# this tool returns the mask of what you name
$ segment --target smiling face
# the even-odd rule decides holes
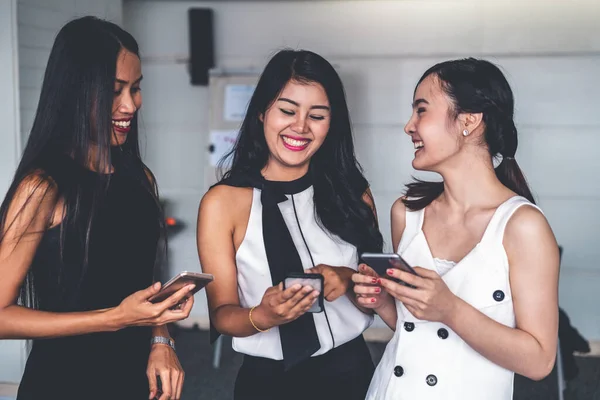
[[[111,145],[120,145],[124,143],[131,128],[131,121],[142,105],[142,98],[140,86],[140,82],[142,78],[140,58],[134,54],[123,48],[117,57],[116,76],[114,90],[114,97],[112,111],[112,122]]]
[[[299,175],[306,173],[311,158],[322,145],[329,131],[331,113],[329,100],[323,87],[317,83],[301,83],[291,79],[285,86],[273,103],[261,118],[263,122],[265,138],[270,154],[265,170],[278,171],[275,173],[297,171]]]
[[[459,120],[453,117],[453,105],[449,97],[445,94],[438,78],[433,75],[428,75],[418,86],[414,94],[412,115],[405,127],[405,131],[411,138],[415,148],[415,154],[412,164],[415,169],[438,172],[441,164],[455,155],[461,150],[461,125]]]

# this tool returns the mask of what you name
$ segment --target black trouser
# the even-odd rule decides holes
[[[312,357],[289,370],[284,372],[282,361],[246,355],[239,371],[235,385],[234,394],[234,400],[301,400],[339,399],[348,400],[364,400],[374,371],[374,366],[370,353],[362,336],[355,339],[336,348],[320,356]]]

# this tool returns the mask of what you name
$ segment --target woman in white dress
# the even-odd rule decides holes
[[[418,277],[391,267],[389,275],[416,287],[411,288],[380,276],[364,264],[353,278],[359,304],[373,309],[395,332],[376,370],[367,395],[367,399],[471,399],[504,400],[512,398],[514,372],[538,381],[548,375],[553,368],[557,346],[559,250],[554,235],[546,219],[535,203],[515,158],[517,147],[517,133],[513,120],[514,99],[509,84],[496,66],[484,60],[466,59],[438,63],[423,74],[414,93],[413,113],[405,128],[416,149],[412,164],[415,169],[441,174],[442,182],[416,181],[408,185],[406,195],[395,202],[391,211],[393,248],[418,272]],[[494,159],[502,160],[494,169]]]

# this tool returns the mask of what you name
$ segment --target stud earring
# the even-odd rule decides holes
[[[469,131],[466,129],[464,130],[463,130],[462,134],[464,135],[462,136],[466,136],[465,137],[469,135]]]

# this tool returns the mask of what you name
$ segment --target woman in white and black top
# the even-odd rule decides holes
[[[368,184],[355,158],[347,106],[341,81],[331,64],[313,52],[284,50],[275,55],[267,65],[256,87],[232,155],[233,163],[223,179],[204,196],[199,209],[198,230],[198,249],[203,271],[214,274],[216,280],[206,288],[213,331],[233,336],[233,349],[246,355],[236,381],[235,399],[327,399],[331,398],[364,399],[374,367],[362,335],[373,319],[371,312],[362,312],[353,302],[351,276],[357,270],[358,254],[364,251],[381,251],[382,241]],[[282,282],[290,272],[309,272],[322,274],[324,278],[324,312],[306,313],[319,294],[306,285],[283,289]]]

